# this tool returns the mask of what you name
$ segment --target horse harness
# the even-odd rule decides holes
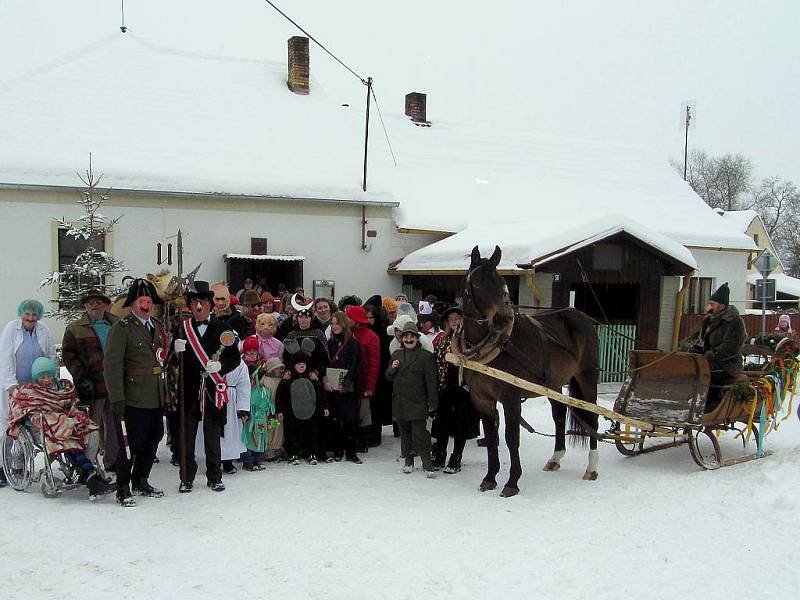
[[[491,363],[504,351],[536,379],[545,383],[549,380],[551,343],[572,354],[570,350],[544,329],[542,323],[530,315],[520,315],[513,310],[509,322],[501,329],[497,329],[485,318],[476,319],[467,315],[465,310],[463,318],[482,326],[489,325],[490,333],[474,345],[466,340],[463,323],[459,325],[453,335],[452,348],[454,353],[466,359],[485,364]],[[524,318],[533,325],[540,338],[542,351],[542,368],[538,370],[529,357],[510,341],[516,318],[520,316]],[[469,303],[477,315],[483,316],[475,303],[471,278],[473,273],[485,265],[479,265],[467,273],[463,307],[467,308]],[[503,285],[503,304],[507,306],[511,305],[508,287]],[[547,311],[541,314],[551,314],[569,310],[563,308]]]

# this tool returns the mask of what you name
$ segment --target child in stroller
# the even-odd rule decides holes
[[[32,383],[20,386],[11,397],[8,436],[16,438],[21,427],[31,427],[35,431],[41,432],[42,443],[51,459],[61,452],[78,475],[77,482],[85,484],[89,491],[89,497],[93,500],[98,496],[114,492],[116,486],[105,481],[99,474],[84,452],[90,434],[99,429],[84,411],[78,408],[78,396],[72,383],[66,380],[59,381],[57,368],[50,358],[38,357],[32,365]]]

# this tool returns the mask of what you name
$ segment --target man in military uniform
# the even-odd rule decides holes
[[[109,470],[114,464],[118,445],[114,415],[109,401],[104,376],[104,350],[110,329],[119,319],[107,311],[111,301],[100,289],[92,289],[80,299],[86,311],[79,319],[68,325],[64,334],[62,345],[62,360],[64,365],[70,372],[81,402],[89,407],[92,420],[99,425],[103,437],[104,465]],[[98,448],[93,448],[89,458],[94,460]]]
[[[117,432],[120,442],[114,469],[117,475],[117,500],[123,506],[135,506],[130,485],[136,494],[151,497],[163,497],[163,491],[153,487],[148,481],[158,445],[164,433],[162,415],[166,389],[162,374],[168,346],[168,341],[162,323],[151,314],[155,304],[162,304],[153,284],[145,279],[135,279],[131,285],[124,307],[130,307],[131,314],[115,323],[109,331],[104,356],[105,381],[113,412],[117,417]]]
[[[223,491],[220,440],[226,420],[227,387],[224,376],[237,367],[241,360],[236,344],[226,347],[221,346],[221,334],[230,328],[220,320],[209,320],[214,295],[206,281],[194,281],[195,289],[187,292],[187,301],[193,317],[182,322],[174,333],[174,348],[176,355],[185,352],[183,359],[183,406],[185,439],[181,451],[186,453],[181,466],[179,493],[191,493],[198,466],[195,457],[195,446],[199,423],[202,422],[206,464],[207,485],[214,491]]]

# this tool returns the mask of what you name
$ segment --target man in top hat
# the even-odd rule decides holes
[[[706,400],[705,411],[710,412],[717,407],[722,397],[720,386],[730,382],[741,372],[743,364],[742,348],[748,338],[745,325],[736,307],[729,304],[730,300],[730,292],[727,282],[715,291],[705,308],[706,315],[703,321],[698,344],[693,348],[693,352],[702,353],[708,361],[711,369],[711,385]]]
[[[112,301],[99,289],[91,289],[80,299],[86,311],[79,319],[69,324],[64,333],[62,344],[62,360],[64,365],[70,372],[81,402],[89,406],[91,419],[99,425],[103,440],[104,461],[105,467],[110,469],[114,463],[118,445],[115,428],[113,412],[109,400],[104,375],[104,351],[109,331],[119,318],[107,311]],[[92,460],[98,448],[88,455]]]
[[[145,279],[134,279],[123,307],[130,307],[130,314],[114,323],[109,330],[104,349],[104,375],[108,396],[113,412],[117,416],[116,431],[119,441],[114,468],[117,475],[117,500],[123,506],[136,506],[131,490],[141,496],[163,497],[163,491],[153,487],[148,481],[158,445],[164,434],[162,414],[166,393],[164,370],[168,347],[168,339],[162,323],[152,315],[155,304],[163,304],[153,284]]]
[[[230,328],[221,320],[209,320],[214,295],[205,281],[194,281],[195,289],[187,291],[187,301],[192,317],[184,319],[175,331],[173,344],[176,355],[184,352],[182,379],[183,383],[184,439],[179,441],[179,447],[182,454],[179,493],[191,493],[198,466],[195,457],[195,445],[199,422],[203,423],[203,436],[206,459],[206,469],[207,485],[214,491],[224,491],[225,487],[222,481],[221,448],[220,440],[226,420],[227,386],[224,376],[237,367],[241,361],[236,344],[223,347],[220,337]]]

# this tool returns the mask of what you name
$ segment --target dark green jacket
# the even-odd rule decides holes
[[[747,339],[747,333],[744,323],[735,306],[728,306],[725,310],[717,314],[709,314],[704,319],[701,331],[701,339],[704,355],[710,365],[713,377],[716,371],[717,376],[722,372],[732,377],[740,373],[742,369],[742,348]]]
[[[131,406],[141,408],[157,408],[163,405],[165,390],[164,380],[158,373],[161,366],[156,357],[157,350],[164,352],[164,328],[156,318],[152,318],[155,328],[153,339],[134,314],[130,314],[113,325],[109,332],[106,344],[104,357],[105,379],[109,398],[115,413],[121,415],[124,411],[123,406]]]
[[[438,379],[436,363],[434,355],[418,345],[412,350],[402,348],[392,354],[389,367],[386,371],[386,378],[393,383],[392,406],[392,416],[398,420],[413,420],[426,419],[430,412],[436,411],[438,407]],[[396,360],[400,360],[400,366],[395,369],[391,365]]]
[[[66,328],[62,343],[62,362],[71,374],[76,389],[82,402],[90,403],[96,398],[106,397],[107,393],[104,377],[104,356],[99,338],[90,323],[88,314],[84,313],[77,321],[73,322]],[[109,312],[105,312],[104,319],[113,326],[117,322],[118,318]]]

